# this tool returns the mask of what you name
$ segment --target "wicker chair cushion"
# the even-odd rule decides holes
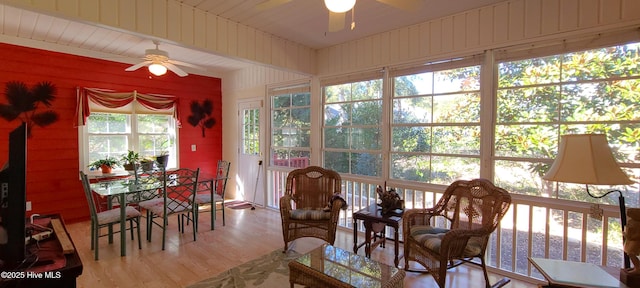
[[[411,227],[410,236],[411,237],[426,248],[439,254],[441,246],[442,239],[446,233],[450,230],[448,229],[434,227],[427,225],[417,225]],[[471,257],[479,255],[481,252],[481,243],[472,238],[468,241],[463,254],[464,257]]]
[[[296,220],[325,220],[330,219],[331,215],[331,211],[325,211],[321,208],[319,209],[306,208],[302,209],[295,209],[290,211],[290,218]]]

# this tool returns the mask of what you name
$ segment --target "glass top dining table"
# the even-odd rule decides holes
[[[127,203],[136,203],[145,199],[144,194],[151,193],[161,193],[163,184],[157,177],[143,176],[134,177],[133,175],[127,176],[126,174],[115,178],[94,178],[94,183],[90,183],[90,187],[94,193],[107,198],[107,203],[108,209],[112,208],[113,199],[116,198],[120,208],[121,217],[120,226],[120,231],[126,231],[126,221],[125,212]],[[223,179],[207,173],[200,173],[198,179],[198,191],[204,191],[205,189],[210,192],[213,200],[215,182]],[[121,249],[121,256],[126,256],[126,233],[120,233]],[[109,231],[110,243],[112,240],[112,231]]]

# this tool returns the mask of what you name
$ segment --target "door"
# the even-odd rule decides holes
[[[264,191],[264,168],[266,163],[263,163],[263,130],[261,123],[264,123],[262,109],[262,100],[239,101],[238,108],[239,129],[238,133],[239,137],[237,177],[238,182],[237,185],[240,198],[253,203],[259,206],[264,206],[266,195]]]

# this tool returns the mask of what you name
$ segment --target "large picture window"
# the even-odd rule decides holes
[[[271,165],[276,166],[300,168],[306,167],[310,164],[311,150],[310,135],[311,137],[311,97],[310,88],[308,84],[274,89],[270,90],[271,100]]]
[[[480,65],[465,67],[413,73],[395,76],[393,80],[393,96],[391,132],[391,168],[390,178],[446,185],[458,179],[470,179],[480,177]]]
[[[84,139],[86,155],[82,155],[86,164],[108,157],[119,159],[130,150],[138,152],[141,157],[147,157],[152,159],[156,156],[168,153],[169,157],[168,169],[177,167],[176,152],[176,131],[174,119],[168,115],[139,114],[97,113],[93,113],[88,117]]]
[[[366,176],[373,176],[378,177],[382,175],[382,133],[380,125],[382,121],[382,79],[374,79],[342,84],[323,86],[324,104],[324,124],[323,131],[324,167],[343,173]]]
[[[130,150],[137,152],[140,156],[155,161],[155,156],[169,155],[169,161],[166,168],[176,168],[178,163],[177,152],[177,125],[176,120],[179,114],[176,96],[140,93],[136,91],[126,92],[118,92],[94,88],[77,88],[76,114],[80,137],[79,152],[81,169],[86,170],[89,163],[108,157],[120,159]]]
[[[640,156],[640,74],[640,43],[615,46],[535,58],[519,59],[499,63],[498,70],[497,106],[495,132],[495,182],[510,191],[523,194],[586,201],[598,201],[584,194],[584,185],[572,185],[561,183],[557,188],[540,179],[548,169],[557,152],[560,136],[566,134],[605,133],[618,162],[631,175],[638,175],[637,162]],[[631,203],[638,204],[637,193],[630,193]],[[617,198],[604,199],[611,204],[617,204]]]

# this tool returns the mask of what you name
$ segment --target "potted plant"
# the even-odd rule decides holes
[[[124,169],[128,171],[132,171],[136,170],[136,168],[140,161],[140,157],[138,153],[132,150],[129,150],[128,153],[123,155],[121,159]]]
[[[115,158],[111,157],[106,157],[106,158],[94,161],[88,166],[97,169],[101,169],[102,173],[106,174],[111,173],[113,168],[119,166],[119,162],[120,161]]]
[[[140,158],[140,164],[143,171],[152,171],[153,169],[153,165],[155,160],[151,157],[147,156]]]
[[[166,151],[160,152],[162,153],[158,156],[156,156],[156,161],[158,164],[158,166],[161,166],[165,168],[166,169],[168,163],[169,153],[169,152],[165,150]]]

